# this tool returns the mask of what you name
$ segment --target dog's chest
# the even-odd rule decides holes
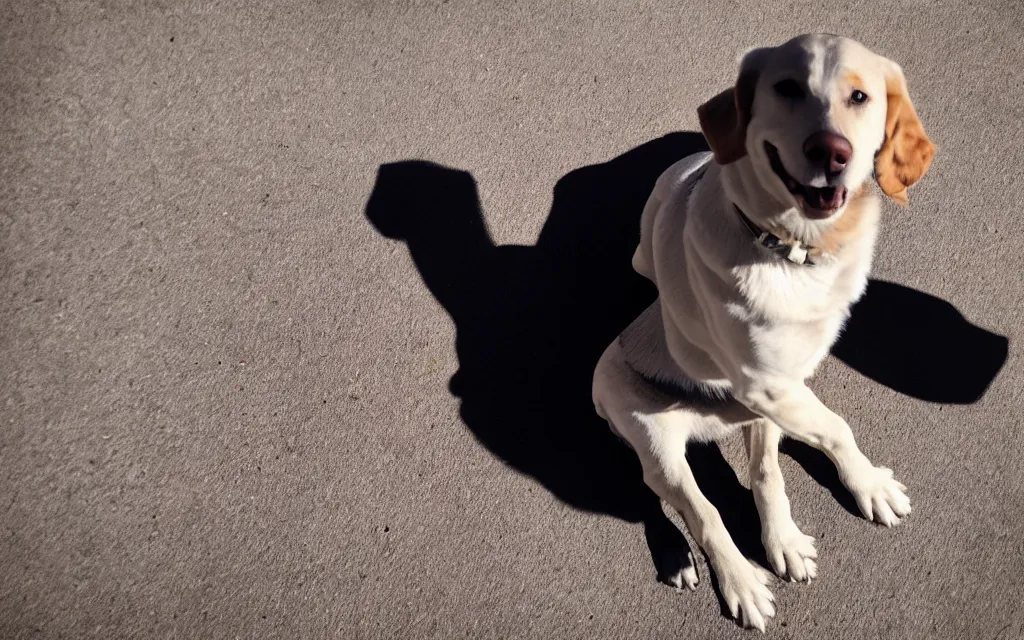
[[[808,266],[794,265],[777,260],[772,262],[759,263],[735,268],[736,286],[751,321],[761,320],[771,324],[806,323],[820,321],[827,321],[834,317],[845,317],[851,304],[863,288],[864,280],[851,270],[832,265]]]
[[[748,325],[749,335],[758,360],[770,363],[773,369],[804,379],[811,376],[834,342],[849,313],[850,307],[866,286],[866,277],[848,269],[827,271],[818,267],[791,267],[774,265],[758,265],[737,273],[743,304],[736,304],[731,311]]]

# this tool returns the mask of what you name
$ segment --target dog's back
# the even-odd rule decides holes
[[[711,152],[701,152],[683,158],[665,170],[658,180],[644,208],[641,219],[641,234],[640,241],[632,260],[633,269],[653,282],[657,283],[654,271],[653,242],[654,224],[663,202],[671,200],[683,203],[688,202],[688,196],[710,161],[712,156]]]

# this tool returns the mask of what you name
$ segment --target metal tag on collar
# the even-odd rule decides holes
[[[807,249],[798,243],[790,246],[789,252],[785,256],[786,259],[798,265],[810,264],[807,259],[808,255]]]
[[[809,247],[798,241],[788,243],[769,231],[763,230],[751,221],[734,202],[733,207],[743,224],[755,237],[756,243],[777,255],[795,264],[812,266],[816,264],[809,259]]]
[[[783,242],[779,237],[767,231],[763,231],[757,239],[758,244],[785,259],[797,265],[806,265],[813,266],[814,264],[809,258],[808,249],[801,243],[797,242],[792,244]]]

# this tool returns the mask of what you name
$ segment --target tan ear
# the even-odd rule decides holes
[[[875,170],[877,182],[885,194],[901,205],[908,205],[907,188],[916,183],[928,170],[936,148],[928,138],[911,102],[902,71],[896,64],[886,80],[887,100],[887,113],[885,127],[885,140],[875,159]]]
[[[734,162],[747,154],[745,145],[747,128],[752,116],[752,107],[758,72],[752,70],[742,71],[735,87],[725,90],[698,107],[698,115],[700,126],[717,163],[722,165]]]
[[[752,116],[752,109],[757,81],[766,56],[771,49],[764,48],[750,50],[743,57],[735,87],[722,92],[698,107],[698,116],[701,128],[718,164],[722,165],[734,162],[747,154],[745,144],[748,125]]]

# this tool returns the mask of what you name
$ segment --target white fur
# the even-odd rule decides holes
[[[635,269],[657,285],[660,298],[608,347],[595,370],[593,394],[597,410],[640,456],[647,484],[684,517],[690,532],[708,556],[729,610],[746,625],[764,631],[765,619],[775,614],[765,574],[740,554],[714,506],[700,493],[685,457],[688,441],[719,439],[744,426],[750,458],[750,482],[762,524],[762,541],[775,572],[798,582],[817,577],[813,539],[803,534],[793,521],[778,464],[778,442],[783,433],[820,449],[829,456],[866,517],[891,527],[910,512],[909,500],[890,470],[874,466],[858,448],[848,424],[819,401],[805,384],[834,342],[853,304],[866,287],[878,222],[878,205],[871,195],[857,228],[840,250],[810,266],[794,265],[757,245],[732,208],[736,202],[757,225],[780,227],[813,246],[844,213],[843,209],[824,221],[806,218],[770,167],[762,146],[766,139],[778,148],[789,172],[807,185],[822,179],[802,161],[801,141],[822,127],[843,133],[853,144],[853,158],[840,178],[852,193],[870,178],[874,153],[884,139],[885,73],[895,65],[849,40],[827,36],[804,36],[774,49],[759,49],[746,55],[743,65],[759,64],[760,74],[746,140],[747,156],[721,167],[706,152],[680,160],[660,177],[642,214],[641,241],[632,261]],[[778,105],[771,88],[778,78],[795,74],[804,80],[813,96],[796,116]],[[873,102],[856,111],[845,111],[843,73],[851,71],[860,75]],[[839,61],[830,74],[824,62],[826,53]],[[696,575],[687,574],[686,584],[694,586]]]

